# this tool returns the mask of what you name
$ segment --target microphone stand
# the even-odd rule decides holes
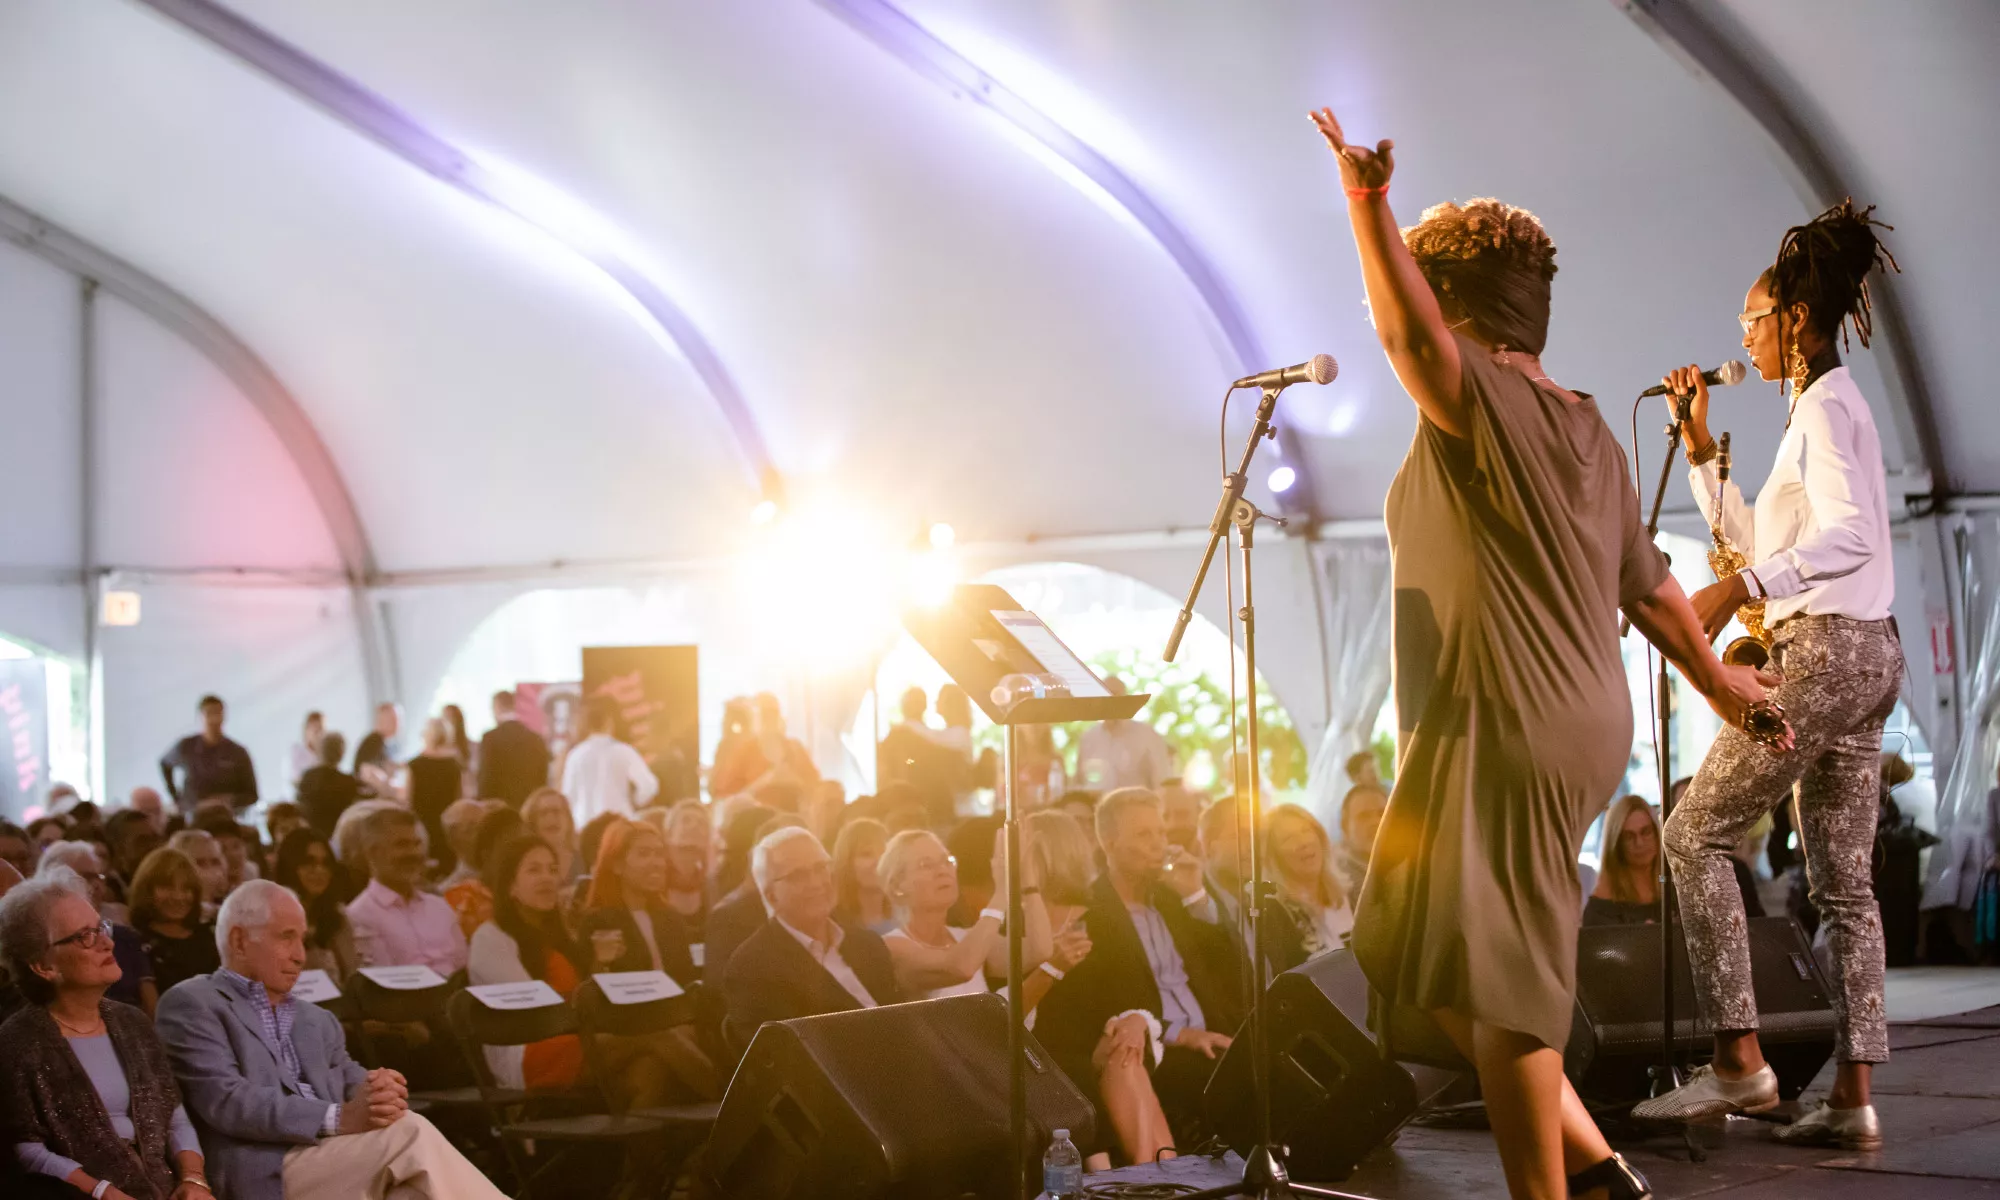
[[[1274,434],[1270,422],[1280,387],[1265,387],[1237,471],[1225,477],[1223,493],[1209,530],[1211,534],[1186,603],[1177,618],[1163,657],[1173,662],[1217,550],[1233,526],[1238,532],[1243,579],[1243,603],[1237,614],[1243,633],[1249,696],[1245,787],[1251,830],[1249,895],[1245,910],[1245,943],[1250,960],[1251,995],[1245,1026],[1250,1044],[1257,1141],[1245,1161],[1240,1181],[1183,1196],[1182,1200],[1224,1200],[1229,1197],[1251,1197],[1257,1200],[1290,1200],[1294,1197],[1328,1197],[1334,1200],[1368,1200],[1355,1194],[1290,1181],[1283,1147],[1274,1144],[1271,1125],[1270,1060],[1264,1005],[1270,967],[1261,951],[1260,933],[1266,904],[1275,892],[1267,881],[1265,855],[1258,832],[1262,827],[1258,724],[1256,698],[1256,645],[1252,582],[1253,529],[1258,518],[1274,520],[1243,497],[1249,468],[1260,441]]]
[[[1658,888],[1662,1008],[1659,1062],[1649,1069],[1655,1096],[1679,1087],[1682,1081],[1674,1050],[1674,948],[1677,941],[1674,929],[1677,907],[1672,870],[1663,846],[1658,856]],[[1673,695],[1668,660],[1661,652],[1655,684],[1655,703],[1658,741],[1657,768],[1662,805],[1661,820],[1662,829],[1673,811],[1672,774]],[[1674,393],[1675,415],[1665,430],[1667,446],[1646,526],[1649,541],[1657,536],[1664,494],[1671,477],[1675,457],[1681,450],[1691,413],[1692,395]],[[1694,1139],[1692,1125],[1682,1125],[1683,1139],[1692,1162],[1703,1162],[1707,1156]],[[1627,617],[1621,624],[1621,638],[1631,627]]]

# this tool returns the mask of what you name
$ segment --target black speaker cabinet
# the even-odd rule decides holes
[[[715,1193],[740,1200],[858,1200],[1011,1196],[1007,1003],[995,994],[925,1001],[766,1024],[756,1033],[728,1089],[705,1153],[703,1172]],[[1094,1108],[1031,1036],[1027,1038],[1028,1158],[1037,1165],[1056,1128],[1066,1128],[1079,1145],[1093,1141]]]
[[[1658,925],[1584,927],[1579,942],[1575,1016],[1565,1055],[1565,1069],[1581,1096],[1600,1101],[1635,1101],[1648,1095],[1648,1068],[1660,1060],[1662,1004],[1661,931]],[[1795,1100],[1833,1054],[1836,1030],[1829,989],[1800,927],[1790,917],[1765,917],[1747,921],[1762,1051],[1778,1075],[1781,1097]],[[1703,1061],[1711,1054],[1713,1027],[1699,1016],[1681,926],[1675,922],[1673,1047],[1679,1061]]]
[[[1383,1058],[1367,1027],[1369,985],[1349,951],[1334,951],[1275,977],[1264,998],[1272,1060],[1271,1108],[1274,1139],[1288,1148],[1291,1177],[1304,1182],[1336,1182],[1346,1177],[1366,1154],[1392,1136],[1418,1109],[1418,1089],[1409,1069]],[[1238,1153],[1248,1152],[1256,1138],[1250,1040],[1244,1028],[1219,1063],[1204,1095],[1204,1111],[1210,1125]]]

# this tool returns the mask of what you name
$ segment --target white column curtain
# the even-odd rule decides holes
[[[1996,764],[2000,764],[2000,515],[1982,513],[1960,529],[1959,544],[1963,660],[1959,677],[1967,682],[1961,692],[1960,733],[1956,753],[1941,787],[1937,812],[1939,844],[1930,851],[1922,908],[1970,908],[1984,867],[1996,852],[1995,830],[1990,827],[1988,795],[1996,785]]]
[[[1385,537],[1332,539],[1314,544],[1313,557],[1320,585],[1320,618],[1324,649],[1327,696],[1326,726],[1310,765],[1305,804],[1332,832],[1338,829],[1339,806],[1350,784],[1344,768],[1349,756],[1367,747],[1389,689],[1391,673],[1391,568],[1389,547]]]

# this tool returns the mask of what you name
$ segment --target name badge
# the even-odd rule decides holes
[[[321,1004],[338,999],[341,994],[339,987],[335,984],[328,972],[321,968],[301,971],[290,993],[293,998],[317,1004]]]
[[[444,985],[446,980],[426,965],[415,964],[399,966],[374,966],[361,968],[359,973],[379,986],[394,990],[420,990]]]
[[[488,1008],[496,1010],[525,1010],[559,1005],[563,1002],[561,997],[545,980],[532,980],[524,982],[470,986],[466,990]]]
[[[705,944],[700,942],[689,943],[688,949],[693,966],[699,968],[705,967]]]
[[[684,994],[684,988],[662,971],[648,971],[604,973],[593,975],[594,979],[610,1003],[621,1005],[638,1004],[668,999]]]

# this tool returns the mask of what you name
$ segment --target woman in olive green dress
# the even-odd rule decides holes
[[[1575,867],[1585,830],[1617,790],[1632,746],[1632,713],[1616,628],[1621,607],[1726,719],[1738,725],[1768,681],[1718,662],[1693,611],[1644,529],[1625,457],[1590,396],[1557,385],[1541,367],[1556,249],[1531,213],[1490,200],[1436,206],[1400,237],[1387,197],[1393,145],[1348,146],[1330,109],[1312,116],[1338,158],[1375,328],[1397,376],[1419,409],[1418,432],[1389,494],[1386,516],[1393,556],[1395,688],[1400,730],[1398,775],[1357,910],[1353,947],[1373,986],[1393,1007],[1426,1011],[1478,1071],[1512,1196],[1546,1199],[1649,1196],[1644,1181],[1613,1153],[1563,1077],[1561,1051],[1571,1024],[1580,888]]]

